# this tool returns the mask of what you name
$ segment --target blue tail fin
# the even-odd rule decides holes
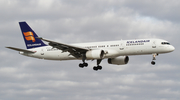
[[[19,23],[22,33],[24,39],[27,49],[35,48],[38,47],[45,46],[47,45],[43,43],[43,41],[35,37],[38,37],[36,34],[30,27],[26,22],[19,22]]]

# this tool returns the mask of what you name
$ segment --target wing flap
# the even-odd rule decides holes
[[[62,49],[61,50],[64,48],[72,48],[82,50],[88,51],[88,49],[80,47],[74,46],[67,44],[57,42],[46,39],[39,37],[37,37],[37,38],[50,43],[48,44],[52,46],[52,45],[56,46],[54,45],[59,45]]]
[[[29,50],[23,49],[12,47],[5,47],[7,48],[18,51],[20,51],[28,53],[36,53],[34,52]]]
[[[82,57],[82,55],[86,53],[86,52],[90,50],[85,48],[80,47],[67,44],[57,42],[46,39],[39,37],[37,37],[37,38],[50,43],[49,44],[49,45],[55,48],[62,50],[64,52],[68,52],[72,55],[77,58]]]

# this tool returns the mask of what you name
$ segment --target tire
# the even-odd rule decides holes
[[[97,71],[98,69],[99,68],[95,66],[94,65],[93,70]]]
[[[83,68],[84,66],[81,62],[79,65],[80,68]]]
[[[155,65],[155,62],[153,61],[150,63],[153,65]]]

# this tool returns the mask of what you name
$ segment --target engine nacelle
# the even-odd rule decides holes
[[[104,58],[105,54],[104,50],[89,50],[91,51],[87,51],[86,54],[86,58],[89,59],[100,59]]]
[[[127,56],[122,56],[114,58],[109,58],[108,61],[109,64],[122,65],[127,64],[129,60],[129,57]]]

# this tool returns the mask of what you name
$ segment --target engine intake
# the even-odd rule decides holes
[[[86,54],[86,58],[89,59],[100,59],[104,58],[105,54],[104,50],[89,50],[91,51],[87,51]]]
[[[122,65],[127,64],[129,60],[129,57],[127,56],[122,56],[114,58],[109,58],[108,61],[109,64]]]

